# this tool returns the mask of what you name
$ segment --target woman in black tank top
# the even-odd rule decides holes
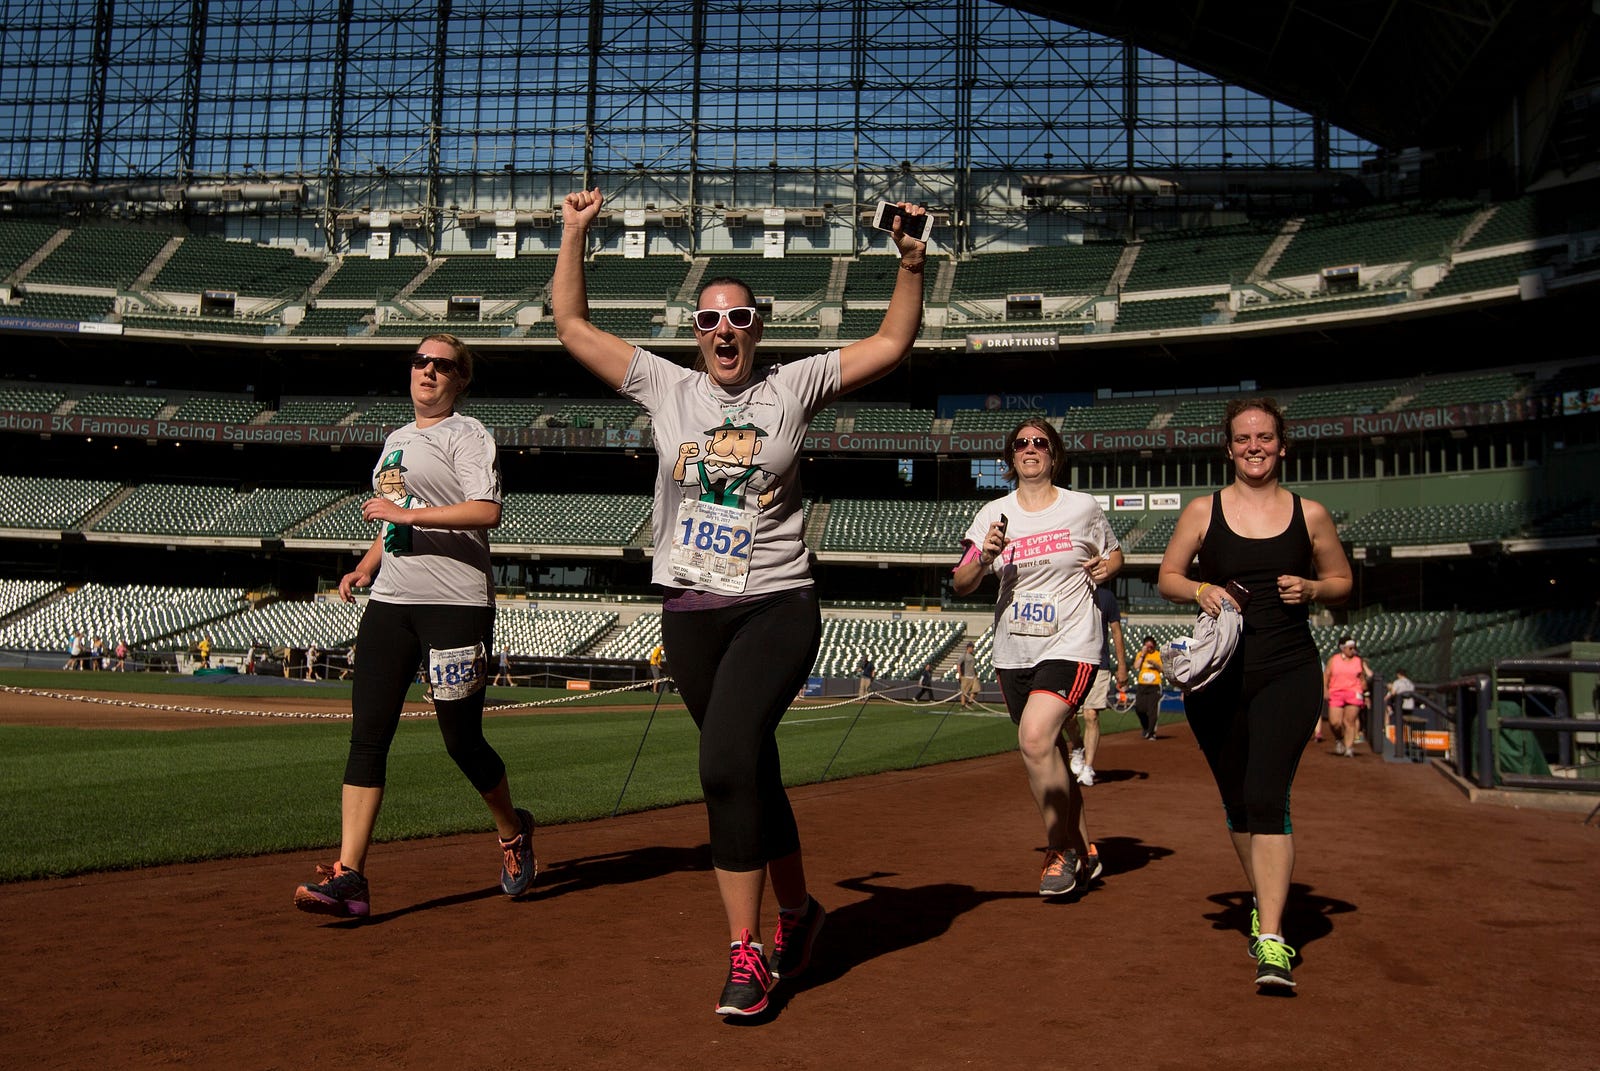
[[[1279,468],[1287,450],[1282,413],[1270,398],[1230,401],[1224,419],[1226,451],[1235,468],[1234,483],[1210,496],[1192,500],[1183,511],[1160,566],[1159,591],[1170,601],[1195,604],[1215,618],[1226,600],[1241,609],[1244,626],[1238,649],[1219,678],[1185,697],[1186,714],[1222,796],[1230,836],[1253,895],[1249,950],[1256,963],[1255,983],[1261,987],[1294,987],[1290,964],[1295,952],[1282,940],[1282,922],[1295,858],[1288,798],[1298,761],[1319,719],[1322,693],[1320,660],[1308,627],[1309,604],[1340,605],[1349,595],[1352,573],[1327,509],[1279,486]],[[1198,558],[1199,580],[1188,574]]]
[[[1198,554],[1201,579],[1225,588],[1230,581],[1263,597],[1247,599],[1241,608],[1245,629],[1238,655],[1248,669],[1279,669],[1319,657],[1308,626],[1309,610],[1306,602],[1289,603],[1273,596],[1280,576],[1304,577],[1313,573],[1312,548],[1300,495],[1290,493],[1292,511],[1287,529],[1265,538],[1245,538],[1229,527],[1220,490],[1211,496],[1209,525]]]

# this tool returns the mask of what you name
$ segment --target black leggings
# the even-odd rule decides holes
[[[701,784],[708,811],[713,865],[732,873],[757,870],[800,849],[798,829],[782,779],[776,727],[810,674],[821,642],[820,612],[812,588],[801,588],[763,599],[711,610],[667,611],[662,614],[663,642],[677,685],[700,732],[699,765]]]
[[[1320,668],[1314,660],[1286,670],[1243,672],[1236,660],[1208,688],[1185,696],[1186,716],[1212,771],[1224,805],[1229,830],[1254,834],[1291,834],[1290,791],[1300,758],[1319,718],[1322,697]]]
[[[362,787],[381,787],[385,784],[387,758],[399,721],[405,696],[429,650],[446,650],[481,645],[486,657],[491,645],[495,609],[491,606],[398,604],[369,600],[360,624],[357,641],[361,657],[354,679],[352,698],[353,720],[344,784]],[[485,694],[481,685],[461,700],[435,699],[436,719],[450,756],[480,794],[493,790],[505,775],[505,764],[483,736],[482,725]],[[480,677],[487,667],[487,661],[477,669]]]
[[[1134,706],[1142,728],[1146,733],[1156,731],[1159,724],[1159,707],[1163,692],[1159,685],[1136,685]]]

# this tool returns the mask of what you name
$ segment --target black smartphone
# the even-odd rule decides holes
[[[1236,580],[1229,580],[1224,587],[1225,592],[1231,596],[1242,612],[1252,597],[1250,591]]]
[[[916,240],[926,242],[931,228],[931,217],[925,213],[921,215],[910,215],[896,203],[880,201],[874,214],[873,226],[877,229],[892,233],[895,218],[900,217],[903,233]]]
[[[1008,519],[1006,515],[1002,513],[999,519],[999,526],[1003,536],[1005,532],[1008,524]]]

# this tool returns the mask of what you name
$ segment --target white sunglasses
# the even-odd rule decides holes
[[[742,306],[724,310],[705,308],[697,310],[694,317],[695,326],[703,332],[711,332],[718,329],[723,319],[727,320],[728,324],[735,329],[747,329],[752,327],[757,317],[757,308],[750,306]]]

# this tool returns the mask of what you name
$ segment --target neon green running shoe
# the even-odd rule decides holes
[[[1247,948],[1249,956],[1253,959],[1257,958],[1260,933],[1260,920],[1258,908],[1252,906],[1250,914],[1250,924]]]
[[[1257,941],[1257,974],[1254,983],[1259,987],[1296,987],[1290,968],[1291,959],[1296,955],[1296,950],[1278,941],[1267,939]]]

